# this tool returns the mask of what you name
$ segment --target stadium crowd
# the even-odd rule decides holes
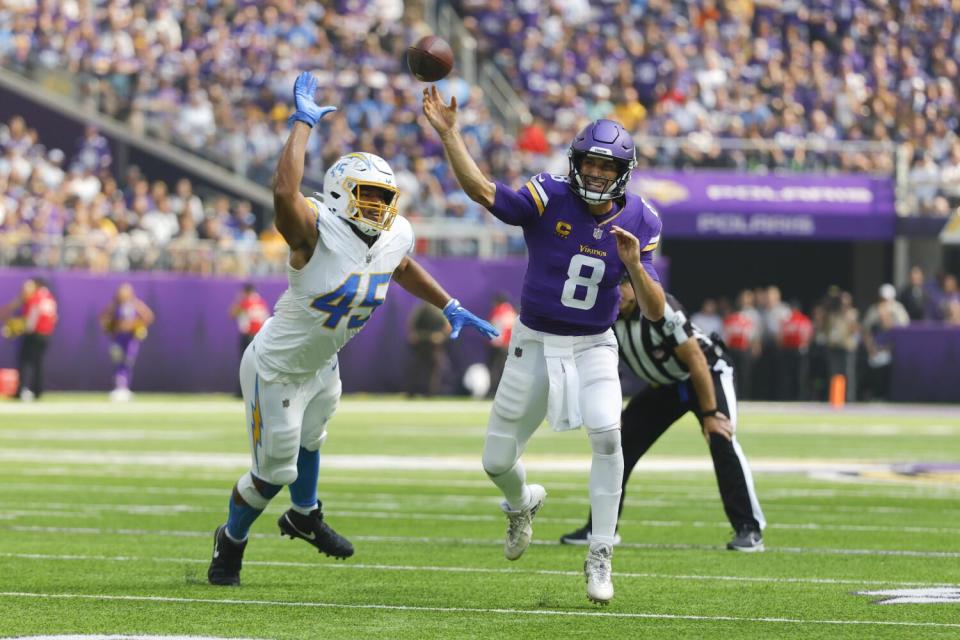
[[[84,101],[144,132],[216,161],[264,185],[268,184],[287,133],[288,99],[294,77],[304,68],[312,69],[322,88],[319,102],[338,105],[341,111],[322,126],[325,134],[312,137],[305,183],[318,189],[328,162],[353,149],[364,149],[390,159],[416,217],[446,216],[478,223],[483,218],[473,203],[447,208],[442,197],[458,190],[441,164],[442,148],[433,133],[418,124],[420,84],[403,67],[403,52],[408,45],[430,30],[415,10],[404,11],[403,1],[382,1],[223,3],[208,6],[182,0],[160,3],[118,0],[104,3],[43,2],[32,8],[26,3],[0,11],[0,64],[36,79],[67,73]],[[513,143],[491,119],[479,92],[461,94],[465,121],[492,162],[505,162]],[[450,88],[463,90],[461,81]]]
[[[828,170],[893,173],[894,156],[871,148],[836,150],[832,141],[865,141],[906,145],[910,177],[918,187],[912,207],[943,216],[960,203],[960,146],[956,137],[960,1],[818,0],[804,3],[773,0],[659,0],[551,1],[455,0],[467,26],[477,38],[482,59],[494,59],[536,117],[515,139],[489,118],[481,93],[454,79],[444,88],[460,95],[466,138],[490,174],[517,180],[542,167],[565,173],[567,143],[586,120],[609,116],[620,120],[641,139],[642,164],[653,166],[738,168],[752,170]],[[135,0],[101,2],[20,2],[0,11],[0,63],[35,78],[61,71],[73,78],[80,93],[104,112],[193,151],[209,155],[240,173],[266,184],[286,130],[286,96],[298,69],[312,68],[324,89],[321,100],[342,107],[330,125],[337,134],[316,137],[306,180],[318,183],[326,163],[349,147],[366,148],[391,159],[411,189],[410,212],[423,218],[446,214],[439,195],[456,191],[429,128],[418,126],[419,85],[403,68],[404,47],[429,31],[420,2],[393,0],[226,2],[210,6],[179,0],[156,4]],[[477,223],[484,218],[468,203],[452,216]]]
[[[579,118],[613,117],[625,123],[641,141],[650,136],[668,138],[666,145],[641,145],[642,166],[715,167],[753,170],[844,171],[894,173],[894,155],[862,149],[841,152],[829,146],[834,141],[902,143],[911,168],[910,179],[920,188],[914,203],[922,213],[947,214],[960,203],[960,123],[955,105],[960,83],[960,3],[955,0],[913,1],[821,0],[786,2],[779,0],[659,0],[588,2],[506,2],[502,0],[456,0],[466,25],[479,41],[484,57],[491,58],[522,92],[537,120],[522,136],[557,149],[578,129]],[[753,141],[753,149],[720,146],[723,138]]]
[[[244,264],[284,253],[279,249],[273,252],[272,229],[263,234],[266,256],[261,259],[250,202],[232,202],[223,195],[203,200],[194,193],[190,180],[182,177],[174,186],[159,180],[151,181],[134,165],[122,176],[115,176],[109,143],[91,126],[68,153],[61,149],[44,147],[37,132],[20,116],[15,116],[7,123],[0,123],[0,264],[19,266],[58,266],[96,271],[154,269],[210,273],[214,271],[232,273],[240,271],[239,253],[247,256]]]

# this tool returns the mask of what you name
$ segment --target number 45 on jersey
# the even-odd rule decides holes
[[[329,315],[322,326],[331,329],[337,329],[343,319],[348,317],[347,329],[358,329],[365,324],[374,310],[383,303],[392,273],[372,273],[366,281],[366,292],[358,303],[354,304],[365,274],[353,273],[335,290],[315,298],[310,306]]]

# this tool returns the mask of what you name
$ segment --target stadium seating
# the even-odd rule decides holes
[[[877,4],[865,1],[784,3],[767,0],[728,2],[659,0],[550,3],[456,0],[465,24],[478,39],[480,54],[495,60],[537,118],[518,140],[544,139],[546,148],[514,155],[515,140],[490,120],[481,96],[453,82],[446,89],[462,94],[464,129],[491,173],[511,180],[543,168],[564,171],[566,143],[586,118],[619,117],[643,140],[642,161],[649,166],[714,167],[760,170],[894,172],[893,143],[901,145],[910,179],[919,187],[908,205],[922,213],[945,215],[960,202],[960,146],[956,143],[957,22],[945,3]],[[428,31],[420,3],[296,3],[226,4],[207,11],[180,0],[159,5],[136,1],[121,6],[47,3],[37,12],[12,6],[0,14],[0,63],[37,79],[65,74],[79,96],[139,129],[207,156],[265,184],[285,133],[289,86],[300,67],[315,69],[325,89],[323,100],[342,106],[328,136],[316,137],[307,178],[317,182],[326,163],[346,148],[363,147],[390,158],[412,184],[418,157],[447,194],[455,188],[432,134],[417,125],[419,84],[402,68],[403,48]],[[411,211],[423,217],[436,215],[436,206],[414,198]]]

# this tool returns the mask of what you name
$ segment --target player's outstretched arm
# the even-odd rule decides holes
[[[644,267],[642,262],[640,246],[638,238],[628,231],[613,224],[611,231],[616,238],[619,257],[628,270],[640,309],[644,316],[653,321],[659,320],[664,316],[665,302],[665,295],[661,286],[657,281],[653,279]]]
[[[303,250],[312,251],[318,237],[315,212],[300,191],[304,170],[306,143],[312,127],[325,115],[337,109],[332,106],[318,106],[314,100],[317,82],[314,76],[308,72],[304,72],[297,78],[294,88],[295,113],[291,116],[292,128],[281,154],[273,180],[273,191],[276,227],[293,251]]]
[[[677,347],[675,351],[677,358],[686,366],[690,373],[690,379],[699,403],[700,414],[703,418],[702,428],[704,436],[708,443],[711,434],[716,434],[730,441],[733,434],[733,428],[728,418],[717,410],[716,394],[713,379],[706,359],[696,339],[690,338]]]
[[[452,298],[432,276],[415,261],[405,256],[393,274],[393,278],[400,286],[413,295],[441,309],[451,326],[450,339],[457,339],[463,326],[473,326],[488,339],[498,336],[499,332],[488,322],[479,318],[460,305],[459,301]]]
[[[423,90],[423,108],[424,114],[439,136],[452,169],[463,191],[474,201],[488,208],[493,206],[496,189],[495,183],[485,176],[469,153],[463,140],[457,125],[457,101],[454,95],[449,105],[443,102],[435,85]]]

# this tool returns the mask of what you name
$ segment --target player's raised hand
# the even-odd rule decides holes
[[[733,427],[728,417],[718,412],[714,414],[703,417],[703,433],[708,445],[712,434],[719,435],[729,442],[733,437]]]
[[[488,339],[499,336],[499,331],[490,323],[478,317],[460,305],[458,299],[451,299],[443,309],[444,314],[451,326],[452,330],[450,336],[451,339],[455,339],[459,336],[461,329],[465,326],[472,326]]]
[[[452,96],[449,105],[445,104],[440,95],[436,85],[432,85],[424,89],[423,96],[423,110],[424,114],[437,133],[442,135],[450,131],[456,126],[458,106],[456,96]]]
[[[640,246],[638,238],[628,231],[616,225],[612,225],[611,232],[615,237],[617,244],[617,249],[620,260],[626,265],[637,265],[640,261]]]
[[[333,105],[320,106],[316,104],[314,96],[317,88],[317,79],[311,72],[302,72],[296,80],[294,87],[294,100],[296,111],[290,118],[291,125],[294,121],[303,122],[312,128],[325,115],[338,109]]]

